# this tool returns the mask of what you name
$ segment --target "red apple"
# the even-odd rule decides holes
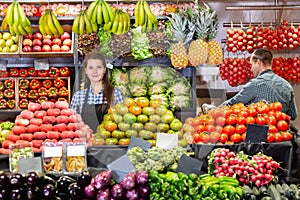
[[[33,52],[41,52],[42,51],[42,47],[40,46],[33,46]]]
[[[61,40],[64,41],[66,39],[70,39],[71,37],[70,33],[66,32],[64,32],[61,36]]]
[[[53,38],[51,39],[60,39],[60,35],[55,35],[51,37]]]
[[[52,42],[54,46],[54,44],[56,44],[60,46],[61,46],[62,42],[61,39],[57,38],[54,38]]]
[[[51,52],[52,50],[50,46],[51,45],[46,44],[44,46],[43,44],[42,51],[45,52]]]
[[[31,39],[24,39],[22,44],[24,45],[22,46],[32,46],[32,42],[33,43]]]
[[[34,33],[33,38],[36,39],[42,40],[43,39],[43,35],[41,33],[37,32],[38,33]]]
[[[64,46],[61,46],[61,51],[64,52],[69,52],[70,51],[70,47],[66,45],[62,45]]]
[[[67,46],[71,47],[72,43],[72,40],[70,39],[66,39],[63,41],[63,45],[67,45]]]
[[[32,52],[32,48],[29,46],[24,46],[22,50],[24,52]]]
[[[46,39],[43,39],[43,43],[42,41],[43,45],[47,45],[51,46],[52,44],[52,40],[48,38],[44,38]]]
[[[39,39],[34,39],[32,45],[35,46],[42,46],[42,41]]]
[[[61,50],[60,46],[56,44],[51,47],[53,52],[60,52]]]
[[[50,39],[53,38],[49,35],[43,35],[43,39]]]
[[[24,39],[28,39],[32,40],[33,39],[33,35],[32,34],[28,34],[24,36]]]

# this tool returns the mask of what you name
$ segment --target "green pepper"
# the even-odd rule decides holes
[[[189,179],[194,182],[196,181],[198,177],[197,174],[193,173],[190,173],[188,176]]]
[[[237,194],[241,197],[243,196],[243,191],[242,187],[236,187],[235,189]]]
[[[212,185],[211,185],[209,189],[213,191],[215,193],[217,193],[219,190],[220,185],[218,184],[214,184]]]
[[[223,190],[227,192],[229,198],[232,199],[236,192],[236,190],[234,186],[228,185],[220,184],[220,190]]]
[[[204,200],[214,200],[210,197],[206,197],[204,198],[202,199]]]
[[[200,193],[202,197],[206,197],[209,193],[209,187],[211,186],[207,185],[203,185]]]
[[[193,200],[197,200],[201,199],[201,194],[199,194],[191,196],[193,197]]]
[[[161,188],[160,189],[161,185],[159,182],[149,182],[149,185],[151,192],[159,192]]]
[[[173,192],[172,196],[170,197],[172,197],[176,200],[182,200],[183,198],[183,194],[175,188],[172,192]]]
[[[231,185],[236,187],[239,186],[239,181],[236,179],[232,177],[231,177],[222,176],[218,177],[220,183],[226,185]]]
[[[178,174],[175,172],[168,171],[166,174],[166,180],[169,182],[173,183],[179,180]]]
[[[177,187],[180,192],[184,192],[188,189],[187,188],[184,182],[182,181],[181,181],[177,183]]]
[[[219,189],[218,192],[218,197],[221,199],[226,199],[227,197],[228,196],[226,191],[222,189]]]
[[[199,190],[201,186],[200,185],[196,185],[198,186],[190,187],[188,189],[188,194],[191,195],[197,195],[199,192]]]
[[[193,198],[187,194],[184,194],[183,199],[184,200],[193,200]]]
[[[149,196],[150,200],[159,200],[160,199],[160,195],[159,194],[155,192],[151,192]]]

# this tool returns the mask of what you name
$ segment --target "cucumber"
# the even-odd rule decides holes
[[[281,200],[289,200],[286,196],[282,195],[280,196]]]
[[[293,191],[295,195],[296,199],[300,199],[300,192],[298,187],[294,184],[290,184],[290,187]]]
[[[281,200],[280,195],[280,194],[276,189],[275,185],[271,184],[270,184],[268,188],[268,190],[273,200]]]
[[[266,186],[261,186],[259,189],[261,196],[269,196],[269,194],[268,190]]]
[[[254,186],[252,189],[254,195],[258,197],[259,195],[260,197],[260,192],[258,188]]]
[[[272,197],[268,196],[265,196],[260,199],[262,200],[272,200]]]
[[[283,183],[282,186],[282,188],[284,192],[284,196],[285,196],[289,199],[296,199],[295,194],[291,188],[285,183]]]
[[[251,195],[249,200],[257,200],[256,196],[253,194]]]
[[[249,186],[245,185],[241,188],[243,189],[243,196],[246,200],[251,199],[251,195],[253,195],[253,191],[252,190]]]
[[[284,195],[284,192],[281,185],[280,184],[276,184],[276,190],[281,194],[279,195]]]

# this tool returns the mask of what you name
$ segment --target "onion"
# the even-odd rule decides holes
[[[138,200],[139,199],[139,195],[137,190],[135,189],[129,189],[131,190],[127,190],[126,195],[127,200]]]
[[[85,196],[85,197],[90,198],[94,198],[95,197],[97,192],[96,188],[92,185],[91,184],[87,186],[86,186],[84,190]]]
[[[138,172],[137,172],[136,176],[136,180],[138,184],[143,185],[144,185],[148,182],[149,176],[148,172],[144,171],[140,171]]]

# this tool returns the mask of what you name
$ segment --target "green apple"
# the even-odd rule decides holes
[[[11,34],[8,32],[4,32],[3,35],[3,39],[5,39],[6,40],[11,39]]]
[[[1,48],[5,47],[5,43],[6,43],[4,39],[0,39],[0,47],[3,47]]]
[[[10,47],[10,51],[12,52],[16,52],[18,49],[18,45],[14,44]]]
[[[0,52],[3,52],[3,48],[1,46],[0,48]]]
[[[3,37],[3,35],[1,31],[0,33],[0,39],[4,38]]]
[[[12,36],[11,39],[15,42],[13,43],[17,44],[19,40],[19,36]]]
[[[10,52],[10,47],[6,46],[5,46],[2,51],[3,52]]]
[[[8,39],[8,41],[7,39],[5,44],[7,47],[11,47],[14,43],[12,39]]]

